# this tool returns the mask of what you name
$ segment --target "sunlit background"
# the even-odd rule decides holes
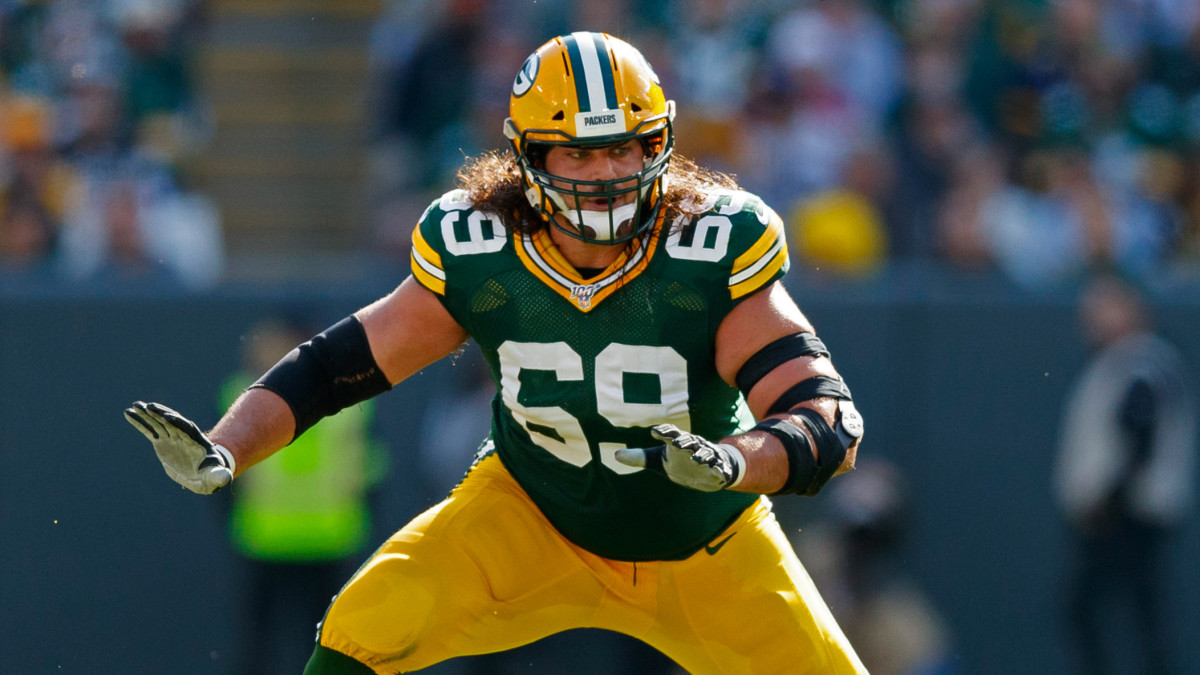
[[[222,384],[240,368],[261,316],[294,318],[313,333],[391,289],[407,275],[410,234],[425,206],[451,187],[463,158],[501,148],[511,81],[524,58],[549,37],[575,30],[600,30],[641,48],[678,104],[676,151],[737,178],[781,214],[787,227],[793,270],[785,282],[826,340],[868,423],[862,456],[887,462],[882,474],[863,472],[857,500],[894,506],[898,541],[892,569],[914,596],[928,648],[951,673],[1064,673],[1074,666],[1065,603],[1069,536],[1051,478],[1065,395],[1089,355],[1076,317],[1078,292],[1095,273],[1116,273],[1146,293],[1163,334],[1181,348],[1194,382],[1200,358],[1200,3],[1193,0],[606,0],[0,0],[0,589],[0,671],[15,673],[237,673],[245,651],[247,578],[228,530],[229,495],[207,500],[179,491],[119,413],[134,399],[159,400],[210,426],[220,413]],[[378,400],[372,424],[388,467],[371,498],[373,536],[348,564],[453,486],[486,428],[487,403],[472,352],[426,371]],[[444,673],[670,672],[620,638],[581,632],[499,658],[447,664]],[[1189,517],[1170,540],[1162,577],[1170,657],[1179,673],[1200,673],[1200,529]],[[776,508],[836,614],[852,612],[830,552],[852,496],[778,499]],[[1114,619],[1113,640],[1123,672],[1137,672],[1120,623]],[[301,621],[300,651],[308,649],[312,621]]]

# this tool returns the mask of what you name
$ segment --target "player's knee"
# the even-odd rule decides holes
[[[434,573],[401,554],[377,555],[360,571],[335,599],[321,627],[320,643],[369,664],[385,660],[394,667],[418,650],[432,622],[438,595]]]

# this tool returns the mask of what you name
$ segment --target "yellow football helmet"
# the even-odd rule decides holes
[[[614,244],[630,240],[654,226],[666,185],[666,175],[674,144],[672,125],[675,102],[666,100],[658,78],[644,56],[630,44],[604,33],[578,32],[552,39],[527,58],[514,81],[510,101],[510,115],[503,128],[512,145],[524,182],[526,197],[543,218],[568,235],[591,243]],[[603,147],[622,144],[634,139],[640,140],[646,155],[641,172],[612,180],[574,180],[545,172],[544,158],[550,146]],[[583,199],[608,198],[608,211],[582,209]],[[637,190],[637,198],[631,203],[615,207],[617,198]],[[554,215],[561,213],[574,228],[562,225]]]

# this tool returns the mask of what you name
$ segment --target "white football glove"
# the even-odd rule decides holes
[[[700,491],[713,492],[737,485],[745,474],[745,459],[740,450],[731,445],[714,443],[700,436],[686,432],[671,424],[651,426],[651,433],[656,439],[665,441],[666,445],[649,448],[630,448],[617,450],[616,459],[626,465],[646,468],[663,473],[673,482]]]
[[[168,476],[184,487],[198,494],[210,494],[229,484],[233,477],[235,462],[230,452],[222,446],[212,443],[196,424],[172,409],[157,403],[147,403],[139,401],[124,411],[125,418],[152,443],[153,447]]]

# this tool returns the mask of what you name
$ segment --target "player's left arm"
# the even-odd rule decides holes
[[[813,495],[833,475],[853,469],[861,433],[861,419],[844,419],[845,415],[858,415],[840,400],[849,394],[813,327],[778,280],[743,300],[721,321],[716,338],[716,366],[723,380],[742,389],[753,415],[763,423],[748,432],[720,440],[738,449],[744,457],[744,474],[732,489],[771,494],[782,491]],[[812,464],[800,452],[811,452]],[[851,435],[844,432],[847,425],[852,427]]]
[[[719,246],[721,260],[729,264],[728,291],[735,304],[717,327],[715,339],[715,367],[724,381],[742,391],[758,424],[750,431],[722,439],[706,439],[668,424],[651,427],[651,434],[665,445],[618,451],[617,461],[662,472],[674,482],[702,491],[728,489],[760,493],[815,495],[833,475],[853,468],[863,422],[854,408],[849,391],[834,368],[828,350],[780,281],[789,269],[782,220],[750,193],[731,193],[718,200],[710,215],[713,227],[726,226],[726,237]]]
[[[615,458],[625,464],[659,471],[678,484],[701,491],[734,490],[758,493],[815,495],[833,475],[853,468],[862,428],[861,419],[850,403],[849,392],[835,370],[827,350],[781,284],[776,280],[748,297],[721,321],[716,338],[716,367],[723,380],[742,390],[759,424],[747,432],[717,440],[706,439],[668,424],[651,427],[651,434],[665,443],[661,446],[618,450]]]

